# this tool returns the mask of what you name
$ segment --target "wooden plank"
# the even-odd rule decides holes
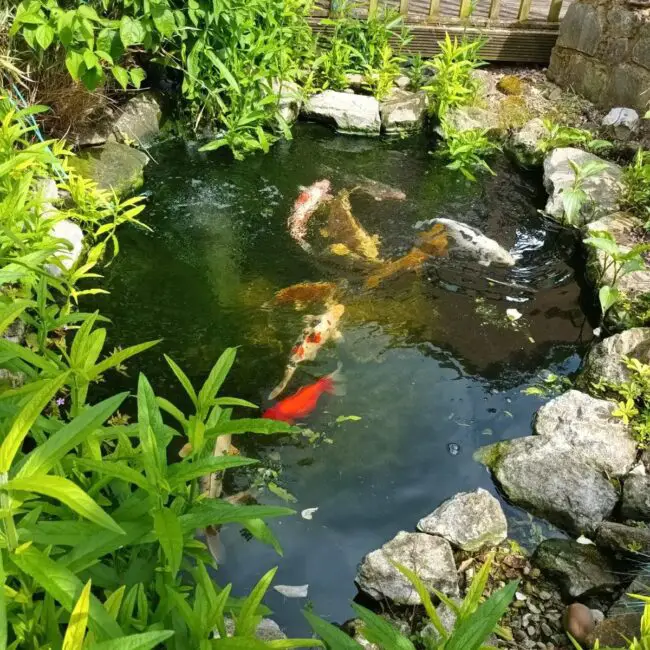
[[[408,12],[409,0],[400,0],[400,6],[399,10],[401,15],[405,17],[409,16],[408,15]]]
[[[429,20],[434,21],[438,20],[440,15],[440,8],[441,0],[431,0],[430,3],[428,15]]]
[[[528,20],[532,3],[532,0],[521,0],[518,14],[517,19],[520,21],[524,21]]]
[[[548,22],[556,23],[559,22],[561,12],[563,3],[563,0],[552,0],[548,16]]]
[[[489,12],[489,20],[499,20],[500,11],[501,7],[501,0],[491,0]]]
[[[472,12],[472,0],[461,0],[459,11],[459,18],[464,19],[469,18]]]

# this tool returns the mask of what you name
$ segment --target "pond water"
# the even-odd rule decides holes
[[[510,250],[518,262],[514,268],[487,268],[451,259],[438,260],[419,275],[407,273],[371,292],[357,292],[351,297],[341,326],[344,339],[321,350],[316,361],[297,370],[291,391],[342,365],[348,391],[342,396],[325,396],[305,424],[331,439],[320,443],[272,438],[236,441],[242,452],[262,459],[264,467],[281,470],[279,482],[297,498],[296,509],[319,508],[310,522],[298,516],[271,523],[284,548],[284,558],[255,541],[245,542],[236,526],[224,531],[225,561],[217,576],[219,583],[234,582],[234,593],[244,594],[269,567],[279,565],[276,584],[309,585],[309,598],[318,613],[338,623],[350,618],[349,602],[356,594],[353,579],[360,558],[404,529],[412,530],[418,520],[455,492],[483,487],[497,493],[488,473],[471,456],[483,444],[528,434],[540,398],[522,394],[546,369],[565,374],[575,369],[591,333],[582,302],[591,299],[578,280],[582,276],[573,238],[560,229],[550,229],[538,212],[546,200],[538,176],[522,176],[504,159],[494,163],[496,174],[470,184],[430,155],[424,139],[371,140],[340,136],[316,125],[299,125],[293,141],[277,144],[270,153],[233,163],[225,154],[200,154],[195,142],[170,141],[153,148],[144,186],[149,196],[145,217],[153,232],[124,228],[118,259],[107,269],[106,286],[111,292],[99,307],[113,322],[111,337],[122,346],[163,336],[162,346],[141,356],[137,366],[147,374],[158,393],[185,407],[183,393],[161,356],[164,350],[199,384],[225,346],[240,346],[238,359],[223,392],[268,406],[267,394],[283,375],[290,349],[302,326],[299,312],[263,307],[277,290],[300,281],[338,280],[345,272],[304,252],[287,233],[286,220],[300,187],[328,177],[336,190],[352,186],[359,174],[404,190],[406,201],[380,201],[356,193],[351,197],[354,214],[369,232],[380,234],[382,256],[392,259],[407,252],[428,220],[441,216],[472,224]],[[307,631],[299,609],[306,604],[271,591],[267,600],[278,622],[293,635]],[[513,535],[526,542],[532,533],[527,515],[507,506]],[[523,317],[512,323],[505,314],[514,307]],[[262,502],[279,503],[278,497],[264,492]],[[134,377],[114,380],[132,389]],[[337,424],[340,415],[360,417]]]

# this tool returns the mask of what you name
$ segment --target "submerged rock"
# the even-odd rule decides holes
[[[630,474],[624,481],[621,505],[621,515],[623,518],[640,521],[650,521],[650,476]]]
[[[382,130],[389,134],[417,131],[424,127],[427,105],[427,98],[424,92],[413,93],[402,90],[397,90],[392,93],[391,97],[381,103],[380,108]]]
[[[357,95],[329,90],[309,97],[303,106],[302,113],[306,118],[335,125],[338,131],[343,133],[356,134],[376,135],[380,134],[381,122],[379,108],[379,103],[374,97]]]
[[[615,326],[629,327],[644,324],[647,319],[647,299],[650,293],[650,269],[644,269],[622,275],[616,279],[616,286],[623,295],[626,300],[610,309],[607,315],[608,320]],[[615,213],[588,224],[587,229],[587,235],[601,231],[609,232],[614,239],[623,253],[627,252],[639,242],[638,233],[642,231],[642,222],[625,213]],[[598,290],[603,284],[612,285],[614,280],[613,269],[610,258],[604,251],[588,248],[589,262],[587,269],[588,275]]]
[[[113,131],[118,141],[127,144],[132,144],[140,146],[148,146],[159,135],[162,112],[159,100],[155,93],[146,91],[139,93],[131,99],[121,108],[119,116],[113,126]]]
[[[444,225],[450,255],[462,259],[470,259],[483,266],[488,266],[492,264],[504,266],[514,266],[515,262],[513,256],[494,240],[488,237],[475,228],[463,223],[448,218],[435,218],[431,223]]]
[[[596,540],[597,545],[616,551],[622,551],[630,553],[640,553],[647,557],[650,553],[650,529],[639,526],[629,526],[624,524],[612,522],[603,522],[598,528]]]
[[[536,118],[529,121],[520,129],[514,133],[508,142],[508,150],[512,153],[519,164],[526,168],[543,165],[544,155],[540,150],[540,143],[549,133],[541,118]]]
[[[620,584],[620,575],[610,563],[608,559],[593,546],[580,544],[572,540],[560,539],[549,539],[542,542],[536,550],[533,557],[533,562],[546,576],[551,577],[559,584],[565,598],[572,599],[613,592]]]
[[[498,546],[507,536],[507,522],[499,501],[486,490],[480,488],[476,491],[456,494],[437,508],[434,512],[420,520],[416,528],[422,532],[442,537],[455,546],[465,551],[474,552],[486,547]]]
[[[599,524],[610,516],[618,500],[617,491],[601,471],[581,457],[571,445],[560,436],[532,436],[502,442],[477,450],[477,459],[489,467],[509,499],[515,504],[543,517],[560,527],[577,534],[596,529]]]
[[[357,571],[356,582],[361,590],[376,600],[386,599],[400,605],[417,605],[421,603],[419,595],[408,580],[391,562],[395,562],[403,565],[415,572],[429,590],[436,589],[450,596],[458,595],[458,579],[451,545],[443,538],[422,533],[410,533],[402,531],[393,539],[377,550],[366,555]]]
[[[623,476],[630,470],[636,460],[637,448],[628,426],[620,419],[611,416],[616,407],[613,402],[595,398],[576,390],[570,390],[545,404],[537,413],[534,428],[537,435],[561,440],[570,446],[572,459],[581,458],[584,462],[601,470],[608,476]]]
[[[639,115],[634,109],[617,107],[611,109],[607,115],[602,119],[602,125],[606,135],[624,141],[628,140],[638,129],[640,121]]]
[[[591,349],[584,362],[579,381],[579,385],[586,388],[602,380],[612,384],[620,384],[629,380],[630,374],[623,357],[634,358],[645,364],[650,364],[650,328],[633,328],[609,337],[600,342]]]
[[[143,184],[143,171],[149,159],[143,152],[120,143],[114,142],[108,142],[103,147],[85,150],[70,160],[70,166],[80,175],[95,181],[101,189],[112,189],[121,197],[137,191]]]
[[[613,163],[605,161],[597,156],[579,149],[568,147],[553,150],[544,160],[544,183],[549,196],[545,210],[548,215],[561,222],[565,221],[565,215],[562,192],[571,188],[575,181],[575,173],[571,166],[570,161],[581,167],[594,163],[601,163],[605,166],[601,171],[587,176],[580,185],[586,194],[587,198],[583,205],[580,213],[581,223],[569,225],[580,226],[584,223],[596,220],[615,211],[617,207],[622,171],[621,167]]]

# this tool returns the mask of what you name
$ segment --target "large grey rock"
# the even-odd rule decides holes
[[[508,147],[520,164],[525,167],[541,165],[543,162],[544,154],[540,151],[539,146],[542,139],[548,136],[549,132],[541,118],[534,118],[526,123],[524,126],[513,134],[508,143]]]
[[[455,562],[450,544],[440,537],[419,533],[410,533],[402,531],[394,538],[379,549],[372,552],[365,556],[357,572],[356,583],[361,590],[376,600],[389,600],[396,604],[409,605],[416,605],[421,603],[420,597],[406,577],[396,569],[392,562],[396,562],[405,566],[416,573],[428,589],[436,589],[450,596],[458,595],[458,580]]]
[[[602,124],[607,134],[621,140],[628,140],[638,129],[640,121],[639,115],[634,109],[617,107],[611,109],[603,119]]]
[[[103,147],[85,150],[70,160],[71,167],[79,174],[96,182],[101,189],[113,189],[120,197],[132,193],[139,189],[143,183],[143,171],[149,160],[145,153],[126,145],[115,142],[107,142]]]
[[[639,526],[631,526],[614,522],[603,522],[599,527],[597,532],[596,541],[597,545],[616,551],[622,551],[643,554],[646,558],[650,553],[650,528]]]
[[[642,521],[650,521],[650,476],[630,474],[624,481],[621,505],[621,517],[628,519]]]
[[[535,421],[535,431],[538,435],[559,440],[568,444],[573,458],[599,469],[607,475],[616,477],[624,475],[630,470],[636,460],[637,448],[628,426],[623,423],[621,419],[613,417],[612,413],[616,407],[613,402],[595,398],[576,390],[570,390],[549,402],[538,411]]]
[[[557,43],[558,47],[573,49],[589,55],[594,55],[600,42],[603,30],[603,26],[596,7],[588,4],[577,2],[570,5],[560,26],[560,31]]]
[[[480,449],[475,456],[490,469],[506,494],[513,503],[547,519],[558,526],[576,534],[596,529],[599,524],[610,516],[618,500],[618,495],[616,490],[600,469],[589,463],[561,436],[532,436],[502,442]]]
[[[420,520],[416,528],[422,532],[442,537],[458,548],[470,552],[477,551],[485,547],[496,546],[507,537],[507,522],[499,501],[486,490],[480,488],[476,491],[456,494],[450,499],[441,504],[435,511]]]
[[[575,173],[570,165],[570,161],[582,167],[590,163],[603,163],[604,170],[589,176],[582,182],[581,187],[587,195],[587,199],[583,205],[580,215],[583,221],[592,221],[616,211],[622,171],[621,167],[613,163],[605,161],[597,156],[576,148],[567,147],[553,150],[544,160],[544,181],[549,197],[546,207],[546,213],[562,223],[565,218],[565,214],[562,196],[563,191],[572,187],[575,181]]]
[[[380,134],[381,122],[379,108],[379,103],[374,97],[357,95],[329,90],[309,97],[303,106],[302,113],[306,118],[335,125],[338,131],[343,133],[375,135]]]
[[[157,96],[151,92],[141,92],[131,99],[121,109],[118,117],[113,126],[113,131],[119,142],[143,146],[149,145],[159,134],[162,111]]]
[[[395,90],[388,99],[380,104],[380,112],[383,131],[389,134],[416,131],[423,128],[427,109],[427,98],[424,92],[413,93],[403,90]]]
[[[610,564],[609,560],[592,545],[582,545],[572,540],[560,539],[549,539],[542,542],[536,550],[533,557],[533,563],[541,570],[543,575],[553,578],[558,584],[565,598],[572,599],[612,592],[620,585],[621,577]]]
[[[483,108],[470,106],[470,107],[455,108],[448,111],[445,120],[449,127],[456,131],[462,132],[474,130],[485,130],[492,132],[499,130],[499,117],[496,111],[491,111]],[[444,132],[439,127],[435,130],[441,135],[444,135]]]
[[[592,384],[596,384],[601,380],[611,384],[620,384],[629,380],[630,374],[623,357],[634,358],[645,364],[650,364],[650,328],[633,328],[609,337],[600,342],[591,349],[584,362],[579,381],[580,386],[587,388]]]

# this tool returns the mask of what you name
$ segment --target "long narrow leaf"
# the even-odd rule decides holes
[[[152,650],[174,635],[173,631],[163,630],[165,631],[156,631],[146,632],[118,638],[93,645],[92,650]]]
[[[210,457],[195,461],[185,461],[177,463],[171,466],[168,471],[168,479],[170,486],[174,489],[181,487],[191,480],[205,476],[212,473],[238,467],[254,464],[259,461],[239,456],[222,456],[218,457]]]
[[[235,636],[253,636],[255,630],[257,626],[258,620],[257,610],[277,571],[277,568],[273,568],[264,575],[249,594],[236,621]]]
[[[123,534],[123,530],[85,491],[68,479],[58,476],[37,475],[27,478],[14,478],[1,487],[6,491],[21,491],[41,494],[60,501],[72,510],[87,519],[106,529]]]
[[[177,378],[187,393],[195,407],[198,407],[198,397],[189,379],[182,369],[168,356],[164,355],[165,359]]]
[[[208,377],[200,391],[198,397],[199,404],[203,407],[207,406],[216,396],[227,376],[234,362],[236,355],[236,348],[227,348],[222,354],[212,369]]]
[[[23,311],[34,304],[32,300],[15,300],[10,303],[4,308],[0,310],[0,334],[3,334],[8,327],[18,318]]]
[[[337,627],[308,611],[303,611],[303,614],[312,628],[320,638],[324,640],[329,650],[363,650],[363,647]]]
[[[180,522],[177,515],[170,508],[163,508],[154,513],[154,531],[169,565],[173,580],[179,571],[183,557],[183,550],[184,546],[183,533]]]
[[[383,648],[391,648],[391,650],[415,650],[415,647],[409,639],[405,637],[392,625],[388,621],[369,610],[353,602],[352,606],[364,623],[362,634],[369,642],[378,644]]]
[[[88,625],[90,602],[90,593],[91,583],[89,580],[84,587],[80,596],[76,603],[69,620],[64,639],[62,650],[82,650],[87,627]]]

